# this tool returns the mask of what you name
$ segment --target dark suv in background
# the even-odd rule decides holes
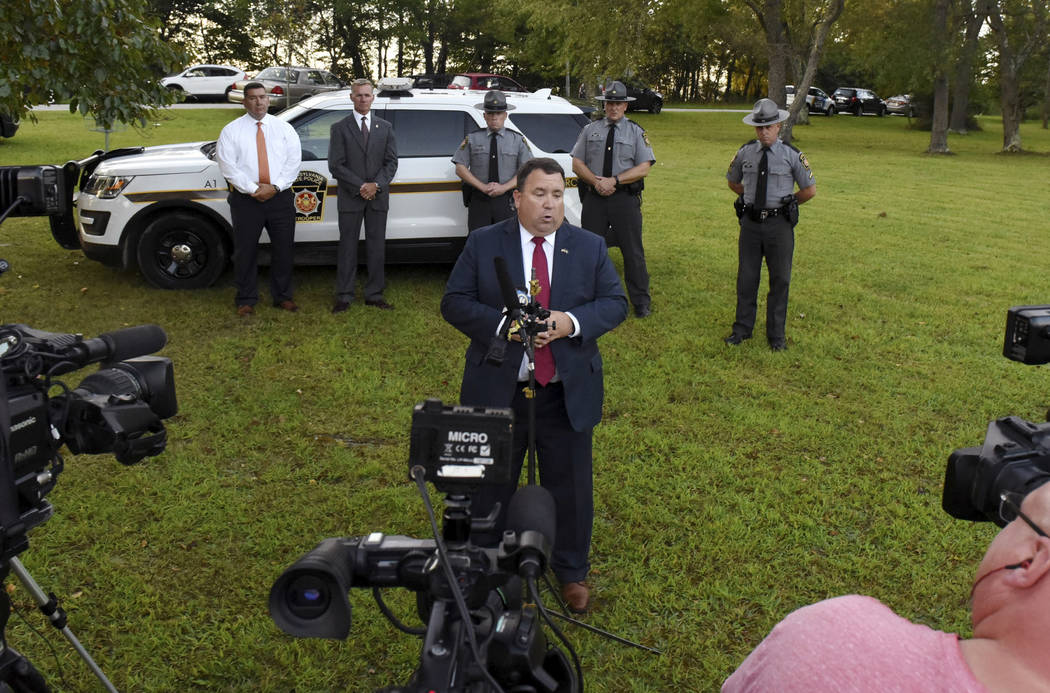
[[[663,108],[663,98],[661,93],[655,91],[639,80],[630,78],[619,79],[626,87],[628,97],[634,97],[634,101],[628,102],[628,111],[636,111],[645,110],[657,115]],[[611,84],[611,80],[604,85],[599,85],[599,93],[604,94],[606,88]]]
[[[881,117],[887,113],[886,103],[871,90],[862,88],[845,88],[839,87],[833,94],[832,98],[834,102],[836,111],[840,113],[851,113],[856,116],[860,116],[866,113],[873,113]]]

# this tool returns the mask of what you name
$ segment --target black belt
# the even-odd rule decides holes
[[[774,208],[770,209],[753,210],[753,215],[752,220],[761,222],[767,218],[781,216],[786,212],[781,208]]]

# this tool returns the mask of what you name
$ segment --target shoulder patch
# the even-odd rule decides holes
[[[459,148],[460,149],[465,149],[468,143],[469,136],[464,138]]]
[[[802,165],[806,170],[810,170],[810,166],[807,158],[805,154],[800,151],[796,150],[794,151],[798,151],[799,156],[799,160]]]
[[[650,147],[651,149],[651,142],[647,134],[643,128],[642,133],[642,138],[646,145]]]

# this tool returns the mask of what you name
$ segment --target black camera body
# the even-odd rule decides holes
[[[59,450],[65,444],[73,454],[113,453],[122,464],[132,464],[165,450],[166,432],[161,421],[177,413],[172,363],[168,358],[146,355],[163,347],[167,337],[159,327],[148,325],[121,330],[85,340],[81,335],[44,332],[19,324],[0,325],[0,531],[0,559],[15,555],[26,547],[25,532],[50,518],[53,510],[44,497],[51,491],[63,466]],[[72,390],[53,378],[93,363],[103,364]],[[62,393],[51,396],[50,390],[60,386]]]
[[[326,539],[283,572],[269,592],[269,612],[278,627],[296,637],[347,638],[351,623],[350,588],[402,587],[417,593],[417,611],[425,624],[420,664],[407,686],[383,689],[388,693],[488,693],[494,680],[504,689],[552,693],[575,693],[577,678],[564,652],[548,643],[536,606],[522,604],[522,576],[533,578],[544,569],[552,547],[554,500],[539,486],[520,488],[508,511],[508,528],[498,549],[473,545],[470,530],[494,521],[495,512],[489,518],[471,519],[469,493],[481,487],[514,483],[510,477],[514,414],[508,409],[450,406],[431,399],[414,408],[409,462],[410,474],[425,491],[424,478],[446,494],[442,541],[383,534]],[[408,630],[396,622],[374,589],[381,610],[402,630]],[[465,604],[469,619],[457,609],[457,602]]]
[[[1013,415],[990,422],[983,446],[957,449],[949,456],[941,507],[952,517],[974,521],[992,521],[1002,526],[1003,522],[998,513],[1002,492],[1015,492],[1024,495],[1050,480],[1050,423],[1035,424]],[[1003,353],[1006,358],[1028,364],[1044,364],[1050,362],[1050,305],[1011,307],[1008,312]]]

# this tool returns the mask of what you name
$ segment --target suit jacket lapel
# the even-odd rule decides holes
[[[550,303],[552,307],[562,305],[560,301],[563,291],[561,290],[567,282],[558,280],[563,273],[567,275],[571,270],[571,251],[574,241],[572,230],[568,223],[563,221],[556,234],[553,258],[553,265],[551,269],[551,294]]]
[[[523,262],[521,241],[517,216],[513,216],[504,222],[503,256],[507,263],[511,277],[516,288],[527,288]]]
[[[354,139],[361,148],[362,150],[366,150],[364,139],[360,127],[360,120],[356,111],[354,111],[348,123],[348,127],[352,130],[352,134]]]

